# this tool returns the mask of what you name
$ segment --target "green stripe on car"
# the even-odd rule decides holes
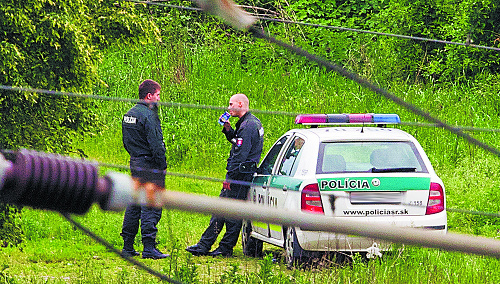
[[[340,178],[318,179],[318,183],[320,190],[325,191],[364,191],[368,190],[387,191],[396,191],[419,190],[428,190],[430,187],[430,177],[363,177],[361,178],[357,177],[355,178]]]

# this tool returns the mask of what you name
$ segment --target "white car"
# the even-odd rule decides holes
[[[382,224],[390,224],[398,226],[427,228],[432,233],[442,234],[447,232],[447,218],[445,208],[445,192],[443,183],[437,175],[423,149],[414,137],[400,129],[384,127],[388,124],[401,122],[397,114],[323,114],[319,115],[300,115],[296,117],[296,124],[311,125],[311,128],[291,129],[278,139],[262,161],[249,191],[247,202],[282,209],[293,214],[300,211],[339,218],[348,218]],[[263,241],[284,248],[286,263],[290,266],[302,258],[315,257],[326,252],[365,253],[370,247],[382,251],[389,249],[390,243],[363,237],[325,232],[303,230],[299,227],[288,227],[244,219],[242,233],[243,253],[249,256],[261,255]],[[338,124],[349,124],[357,126],[347,126]]]

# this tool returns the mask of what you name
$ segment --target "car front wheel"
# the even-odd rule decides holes
[[[263,242],[251,236],[252,229],[251,222],[249,221],[243,221],[242,232],[242,241],[243,253],[245,256],[256,257],[261,257],[262,255],[263,246]]]

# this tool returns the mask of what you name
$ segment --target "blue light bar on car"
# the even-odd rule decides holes
[[[396,124],[400,123],[400,117],[396,114],[377,114],[370,113],[366,114],[309,114],[297,115],[295,121],[296,124],[310,125],[329,124]]]

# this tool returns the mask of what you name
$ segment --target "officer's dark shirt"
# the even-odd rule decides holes
[[[259,119],[249,112],[248,112],[239,119],[235,126],[235,129],[231,128],[227,132],[224,127],[222,131],[224,133],[228,141],[232,142],[232,145],[229,158],[227,160],[227,164],[226,169],[230,172],[238,170],[240,163],[253,162],[257,165],[260,160],[263,147],[263,140],[264,130]]]
[[[126,113],[122,120],[122,125],[123,143],[125,148],[132,158],[137,157],[144,157],[151,160],[152,166],[162,170],[166,168],[165,145],[164,143],[160,120],[158,116],[157,104],[148,104],[144,102],[139,102]]]

